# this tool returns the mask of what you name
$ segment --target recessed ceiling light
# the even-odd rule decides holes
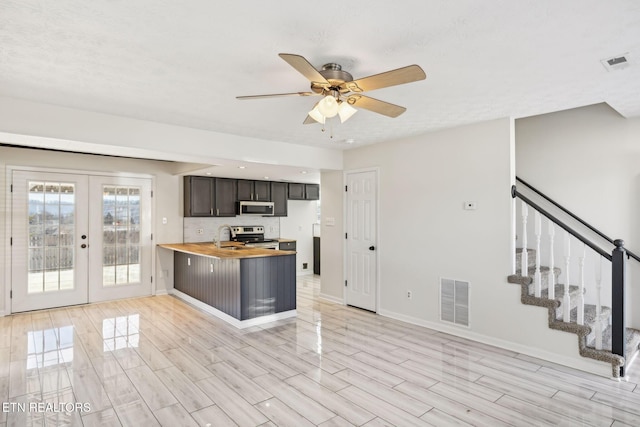
[[[238,166],[239,169],[244,169],[247,167],[245,166]]]
[[[303,174],[307,174],[307,172],[308,171],[304,170],[299,173]]]
[[[212,175],[212,172],[206,172],[206,175]]]
[[[355,139],[351,138],[347,138],[349,139],[345,139],[344,142],[348,144],[352,144],[355,143]]]
[[[269,179],[269,176],[264,176],[264,179]]]

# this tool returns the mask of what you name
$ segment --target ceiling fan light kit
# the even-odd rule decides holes
[[[406,108],[362,95],[362,92],[403,84],[425,79],[426,75],[419,65],[412,65],[359,79],[354,80],[350,73],[343,71],[341,65],[334,63],[323,64],[322,70],[318,70],[300,55],[282,53],[278,55],[310,81],[311,92],[304,92],[243,96],[238,96],[237,99],[256,99],[289,96],[323,96],[323,99],[318,102],[308,114],[308,118],[302,123],[306,124],[316,122],[325,125],[326,119],[339,115],[342,124],[358,111],[354,106],[393,118],[398,116],[404,112]]]

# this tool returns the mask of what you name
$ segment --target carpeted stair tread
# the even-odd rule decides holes
[[[632,328],[626,328],[626,351],[626,357],[629,358],[639,349],[640,343],[640,331]],[[611,351],[612,347],[612,333],[610,325],[603,332],[603,341],[602,343],[604,351]],[[595,340],[594,340],[588,344],[587,347],[595,349]]]
[[[596,316],[596,305],[588,304],[584,304],[584,324],[593,327],[593,324],[597,321],[606,321],[610,317],[611,313],[611,309],[606,306],[602,306],[601,309],[600,316]],[[570,322],[577,323],[577,307],[574,307],[570,312]],[[563,320],[562,315],[557,320]]]

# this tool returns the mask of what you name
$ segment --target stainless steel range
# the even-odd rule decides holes
[[[246,247],[253,247],[269,249],[279,249],[279,243],[277,240],[264,238],[264,226],[232,226],[232,241],[244,242]]]

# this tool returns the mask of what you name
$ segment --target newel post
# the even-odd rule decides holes
[[[625,258],[626,253],[623,240],[618,239],[614,241],[615,247],[612,252],[612,353],[625,357],[626,332],[624,307],[625,305],[625,275],[626,271]],[[620,377],[624,377],[624,366],[621,368]]]

